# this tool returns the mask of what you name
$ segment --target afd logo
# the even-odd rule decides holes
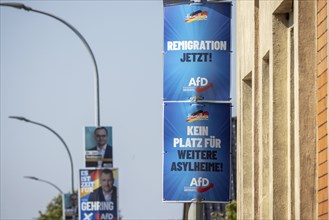
[[[208,16],[208,11],[207,11],[198,10],[186,16],[186,18],[185,22],[188,23],[194,22],[196,21],[207,20]]]
[[[94,216],[93,213],[84,213],[84,217],[83,220],[94,220],[109,219],[114,219],[114,218],[113,214],[107,213],[96,213]]]
[[[190,185],[191,188],[192,186],[197,187],[198,191],[198,192],[202,193],[207,191],[214,187],[214,184],[213,183],[209,183],[209,180],[206,178],[201,177],[197,178],[192,178]]]
[[[202,92],[203,92],[213,87],[213,84],[209,82],[208,83],[208,79],[203,77],[199,77],[195,78],[191,78],[188,85],[190,87],[192,86],[196,87],[195,91],[199,93]]]

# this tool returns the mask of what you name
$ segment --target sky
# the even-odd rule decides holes
[[[90,55],[78,37],[62,23],[43,15],[7,7],[0,7],[1,133],[1,153],[0,219],[32,219],[39,216],[38,211],[44,212],[48,203],[59,193],[56,189],[47,184],[23,178],[25,176],[33,176],[52,182],[65,192],[69,192],[71,188],[70,160],[64,146],[56,136],[46,129],[36,125],[8,118],[10,116],[22,116],[50,127],[61,136],[69,148],[73,158],[74,170],[74,187],[78,188],[78,170],[84,168],[84,126],[97,126],[96,114],[95,79],[94,67]],[[91,47],[96,59],[99,72],[100,86],[100,125],[113,127],[113,147],[114,167],[119,168],[119,208],[122,219],[183,219],[183,203],[162,203],[162,132],[163,46],[163,5],[161,0],[136,1],[88,1],[16,1],[27,5],[35,9],[56,15],[73,25],[85,38]],[[234,86],[232,90],[233,115],[236,115]],[[232,72],[234,81],[234,66]]]

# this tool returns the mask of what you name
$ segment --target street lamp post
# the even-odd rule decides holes
[[[52,186],[57,189],[60,193],[62,195],[64,195],[63,191],[57,186],[53,183],[49,181],[45,180],[32,176],[24,176],[24,178],[25,178],[37,181],[43,182],[48,184]]]
[[[94,66],[95,71],[96,91],[96,117],[97,125],[99,128],[100,124],[100,100],[99,95],[100,97],[99,86],[99,78],[98,69],[95,57],[88,43],[81,33],[73,26],[66,21],[56,16],[49,13],[38,10],[36,10],[23,4],[19,3],[0,3],[0,6],[5,6],[14,8],[18,9],[22,9],[29,12],[30,11],[48,16],[57,20],[64,24],[74,32],[79,38],[81,40],[88,51],[92,59]]]
[[[71,154],[69,149],[67,145],[63,139],[59,134],[49,127],[43,124],[33,121],[32,121],[28,119],[23,117],[13,116],[9,116],[9,118],[15,119],[23,121],[37,125],[38,125],[45,128],[50,131],[58,137],[63,144],[68,154],[70,160],[71,170],[71,188],[73,194],[74,192],[74,175],[73,162]]]

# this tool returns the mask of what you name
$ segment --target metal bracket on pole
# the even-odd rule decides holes
[[[200,200],[194,199],[196,200],[192,200],[192,201],[189,208],[188,213],[188,220],[201,220],[203,219],[203,215],[202,202],[201,204]]]

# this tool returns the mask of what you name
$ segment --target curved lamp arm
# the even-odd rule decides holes
[[[0,6],[4,6],[11,7],[18,9],[22,9],[28,11],[36,12],[37,13],[42,14],[55,19],[66,25],[69,28],[77,35],[87,49],[92,59],[94,65],[96,81],[96,105],[97,125],[99,128],[100,124],[100,100],[99,95],[100,97],[99,86],[99,76],[98,69],[95,57],[91,49],[91,48],[86,40],[83,36],[76,28],[66,21],[52,14],[38,10],[36,10],[23,4],[19,3],[0,3]]]
[[[67,145],[63,139],[59,134],[49,127],[43,124],[33,121],[30,120],[26,118],[17,116],[9,116],[9,118],[15,119],[23,121],[34,124],[38,125],[45,128],[50,131],[58,137],[63,144],[68,154],[70,160],[71,168],[71,181],[72,193],[74,193],[74,175],[73,162],[71,154],[69,149]]]
[[[25,178],[37,181],[43,182],[48,184],[52,186],[58,190],[62,195],[64,194],[62,190],[57,186],[53,183],[49,181],[44,180],[33,176],[24,176],[24,178]]]

